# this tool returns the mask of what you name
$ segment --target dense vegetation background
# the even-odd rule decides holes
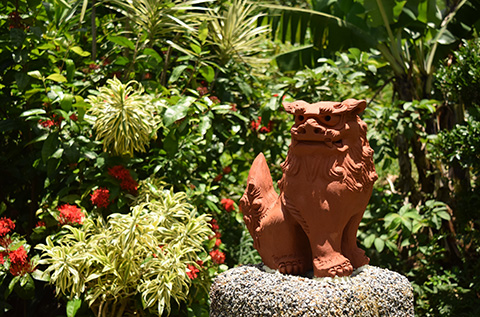
[[[256,1],[98,0],[1,0],[0,11],[0,313],[11,316],[121,316],[130,314],[208,316],[208,287],[215,275],[236,265],[260,262],[237,206],[252,162],[259,151],[265,154],[276,180],[282,175],[279,166],[288,151],[291,118],[282,111],[281,102],[302,99],[311,102],[323,100],[366,99],[368,106],[362,118],[367,121],[379,179],[359,231],[359,243],[366,249],[372,264],[404,273],[414,286],[416,314],[420,316],[471,316],[480,315],[480,195],[479,190],[480,154],[479,93],[480,81],[479,0],[411,1],[347,0]]]

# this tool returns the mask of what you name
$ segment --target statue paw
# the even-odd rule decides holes
[[[277,259],[277,268],[280,273],[285,274],[297,275],[301,275],[306,273],[307,269],[305,265],[305,261],[296,257],[294,258],[283,258],[280,260]]]
[[[350,261],[341,255],[339,254],[330,258],[321,258],[323,259],[316,258],[314,261],[314,273],[316,277],[332,277],[339,276],[337,277],[350,276],[353,271],[353,267]]]

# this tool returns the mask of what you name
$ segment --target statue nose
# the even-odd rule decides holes
[[[308,134],[322,134],[326,131],[325,130],[318,122],[315,118],[311,117],[312,118],[308,118],[305,122],[305,132]]]

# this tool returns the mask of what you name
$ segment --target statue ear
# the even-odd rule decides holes
[[[295,102],[290,103],[284,102],[283,105],[286,111],[291,114],[295,114],[295,110],[296,106]]]
[[[305,113],[308,103],[302,100],[298,100],[291,103],[283,103],[283,105],[286,111],[291,114],[298,114]]]
[[[366,101],[364,100],[348,99],[344,101],[341,104],[347,106],[347,110],[348,112],[352,112],[356,115],[357,115],[364,111],[366,107]]]

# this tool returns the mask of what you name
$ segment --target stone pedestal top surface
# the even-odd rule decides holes
[[[320,278],[312,278],[280,274],[278,271],[273,271],[260,264],[243,266],[231,269],[219,275],[212,285],[210,292],[211,305],[210,310],[210,316],[354,316],[414,316],[413,295],[413,289],[406,277],[398,273],[389,270],[367,265],[358,269],[350,277]]]

